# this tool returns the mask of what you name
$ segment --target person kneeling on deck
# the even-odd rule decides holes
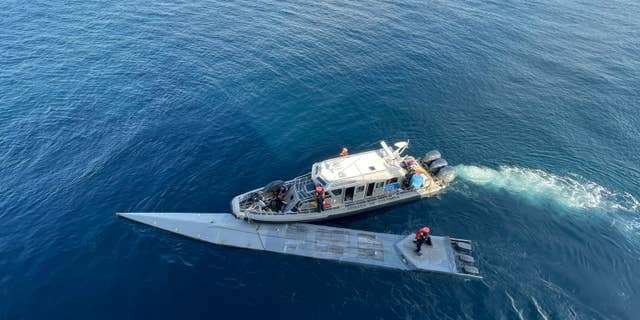
[[[421,251],[421,247],[423,243],[425,243],[430,246],[432,245],[431,239],[429,234],[430,230],[429,227],[426,226],[422,228],[416,233],[416,238],[415,242],[417,246],[417,248],[415,251],[419,256],[423,254],[419,251]]]
[[[315,190],[314,197],[316,201],[317,207],[317,211],[320,212],[324,210],[324,205],[325,193],[321,185],[319,184],[318,184]]]
[[[348,156],[349,154],[348,148],[345,145],[342,149],[341,153],[338,155],[342,157],[343,156]]]

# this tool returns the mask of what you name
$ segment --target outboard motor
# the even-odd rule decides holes
[[[267,184],[262,190],[264,192],[278,192],[280,188],[284,183],[284,181],[280,180],[276,180]]]
[[[429,171],[433,174],[437,174],[440,169],[447,166],[448,164],[446,160],[444,159],[440,159],[433,161],[429,166]]]
[[[439,170],[436,176],[440,179],[444,181],[445,183],[449,183],[453,181],[454,180],[456,176],[456,172],[454,168],[450,166],[445,166]]]
[[[429,166],[432,162],[436,160],[441,159],[441,155],[439,151],[435,150],[434,150],[427,152],[423,158],[422,161],[424,165]]]

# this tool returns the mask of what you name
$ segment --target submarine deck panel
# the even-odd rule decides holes
[[[413,234],[408,236],[373,232],[300,223],[286,224],[251,223],[235,218],[232,214],[222,213],[116,213],[120,216],[144,224],[192,238],[215,244],[243,248],[329,260],[368,265],[392,269],[416,271],[428,271],[452,274],[473,278],[481,277],[459,272],[451,242],[450,237],[431,236],[433,246],[422,245],[423,256],[418,256],[414,253]]]
[[[382,267],[398,269],[408,269],[407,264],[403,263],[400,256],[395,252],[394,245],[397,241],[401,240],[402,236],[323,226],[307,224],[297,224],[277,225],[261,224],[258,228],[258,232],[263,242],[265,250],[280,253],[304,256],[313,258],[372,265]]]

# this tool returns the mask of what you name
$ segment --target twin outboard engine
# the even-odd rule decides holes
[[[441,159],[441,155],[439,151],[435,150],[433,150],[426,153],[422,160],[423,164],[428,167],[433,162],[436,160]]]
[[[448,164],[446,160],[444,159],[440,159],[433,161],[429,166],[429,171],[433,174],[437,174],[439,170],[447,166]]]
[[[445,182],[448,183],[452,182],[455,178],[456,176],[456,172],[454,168],[450,166],[445,166],[439,170],[436,176]]]
[[[423,164],[428,168],[429,172],[445,182],[448,183],[454,180],[456,176],[456,172],[454,168],[449,166],[446,160],[441,158],[440,151],[434,150],[426,153],[422,160]]]

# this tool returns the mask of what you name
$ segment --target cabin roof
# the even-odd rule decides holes
[[[405,171],[396,162],[385,157],[386,154],[383,149],[379,149],[342,157],[338,157],[315,163],[312,168],[312,176],[315,181],[319,177],[327,183],[326,188],[333,186],[342,185],[351,183],[372,181],[381,181],[404,175]]]

